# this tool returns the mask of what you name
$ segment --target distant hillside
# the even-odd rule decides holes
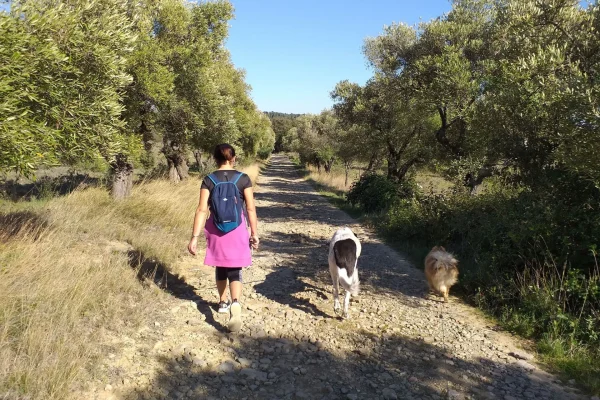
[[[277,118],[294,119],[304,114],[284,113],[272,111],[265,111],[264,114],[266,114],[270,119]]]

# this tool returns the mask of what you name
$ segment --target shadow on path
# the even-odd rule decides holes
[[[144,283],[148,280],[152,281],[161,289],[175,297],[182,300],[193,301],[196,305],[199,312],[205,316],[205,321],[220,332],[227,332],[226,328],[215,320],[213,313],[215,304],[208,301],[197,294],[194,287],[187,283],[184,279],[169,272],[165,265],[156,260],[148,258],[140,251],[136,250],[132,250],[128,252],[129,265],[137,272],[137,278]]]
[[[515,364],[503,364],[481,359],[468,362],[447,358],[440,347],[402,336],[380,337],[364,331],[354,333],[355,350],[341,349],[333,352],[322,349],[318,343],[301,342],[283,338],[272,338],[229,337],[229,341],[211,345],[232,354],[232,358],[219,364],[200,367],[188,362],[182,357],[163,357],[159,359],[161,365],[148,388],[142,391],[138,389],[123,393],[123,399],[153,398],[159,393],[166,399],[305,399],[333,400],[340,399],[423,399],[440,400],[446,397],[451,389],[452,398],[463,399],[467,393],[478,399],[510,398],[505,396],[517,396],[521,398],[568,399],[564,393],[545,381],[545,377],[535,373],[529,373]],[[482,379],[480,373],[482,369],[493,373],[493,378]],[[241,365],[242,358],[247,365]]]
[[[44,217],[30,211],[18,211],[5,214],[0,214],[0,239],[5,240],[18,236],[26,236],[31,235],[35,241],[38,238],[40,233],[50,226]]]

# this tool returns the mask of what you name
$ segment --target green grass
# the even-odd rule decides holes
[[[591,393],[596,395],[600,394],[600,363],[598,360],[599,354],[591,349],[585,347],[577,346],[572,348],[560,340],[541,339],[538,344],[538,349],[544,360],[547,363],[567,380],[574,379],[578,384],[587,389]]]

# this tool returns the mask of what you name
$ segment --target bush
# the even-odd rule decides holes
[[[414,197],[416,185],[413,181],[402,182],[398,184],[391,181],[382,175],[372,174],[365,174],[357,181],[353,183],[347,197],[348,202],[352,205],[361,208],[364,212],[371,213],[381,212],[390,208],[399,199],[408,199]]]
[[[272,148],[260,148],[257,153],[257,157],[261,160],[267,160],[270,156],[273,150]]]

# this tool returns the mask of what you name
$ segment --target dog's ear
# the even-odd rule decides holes
[[[443,251],[447,251],[446,250],[443,246],[439,246],[439,249]]]

